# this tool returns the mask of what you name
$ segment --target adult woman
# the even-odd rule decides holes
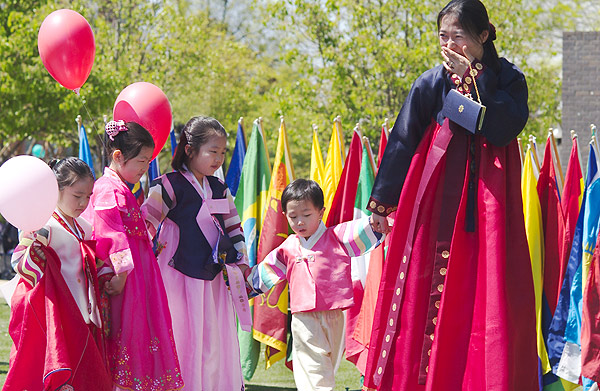
[[[511,63],[498,57],[494,46],[495,30],[489,21],[486,9],[479,0],[453,0],[438,14],[438,28],[443,64],[427,71],[416,80],[396,120],[375,182],[369,207],[378,216],[374,218],[375,228],[382,232],[390,231],[385,216],[398,207],[387,260],[385,264],[376,309],[364,390],[538,390],[533,283],[524,226],[520,188],[520,163],[516,138],[528,119],[527,86],[523,74]],[[453,89],[479,99],[487,108],[481,130],[473,134],[443,117],[442,111],[447,95]]]

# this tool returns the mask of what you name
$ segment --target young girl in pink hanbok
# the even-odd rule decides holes
[[[151,186],[148,198],[142,207],[150,232],[154,235],[161,224],[158,240],[158,261],[164,281],[173,323],[174,334],[186,391],[241,391],[244,387],[241,370],[240,355],[236,325],[236,312],[243,327],[251,322],[244,283],[240,268],[247,268],[246,248],[238,214],[227,186],[212,174],[223,164],[227,141],[225,129],[216,119],[205,117],[194,117],[184,127],[172,164],[175,171],[157,178]]]
[[[124,182],[137,183],[146,171],[153,154],[154,142],[149,132],[136,122],[110,121],[106,127],[106,154],[110,161],[109,167],[105,168],[104,176],[96,181],[91,200],[92,213],[93,237],[97,242],[97,255],[114,269],[115,275],[104,287],[111,296],[110,334],[107,343],[109,362],[116,390],[149,390],[164,391],[181,389],[183,384],[174,342],[170,316],[164,287],[152,248],[151,242],[137,200]]]

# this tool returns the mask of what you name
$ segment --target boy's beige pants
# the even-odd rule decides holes
[[[335,374],[341,361],[345,345],[345,318],[342,310],[303,312],[292,314],[291,330],[293,339],[293,348],[292,353],[294,378],[298,391],[332,391],[335,386]]]

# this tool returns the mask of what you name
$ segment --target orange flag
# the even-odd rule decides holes
[[[288,223],[281,206],[281,196],[284,189],[290,181],[294,179],[293,168],[289,151],[285,124],[282,117],[279,132],[278,146],[273,166],[266,207],[258,247],[257,259],[259,263],[274,249],[280,245],[288,236]],[[286,357],[287,345],[288,303],[288,283],[283,283],[278,284],[265,294],[254,299],[254,313],[253,338],[266,345],[265,354],[267,369],[275,362]]]

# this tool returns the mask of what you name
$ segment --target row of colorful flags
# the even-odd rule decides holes
[[[598,342],[600,327],[598,320],[600,285],[598,280],[599,256],[597,246],[600,221],[600,185],[598,145],[593,129],[585,178],[582,169],[577,136],[572,132],[573,143],[565,177],[563,178],[555,142],[551,133],[548,135],[541,165],[539,164],[536,141],[531,139],[524,152],[522,180],[523,207],[535,289],[537,339],[539,363],[540,390],[549,391],[592,390],[600,379],[600,346]]]
[[[598,318],[600,299],[600,249],[596,252],[600,222],[600,157],[595,133],[592,137],[585,178],[582,169],[577,135],[572,134],[573,142],[566,175],[563,176],[555,140],[549,133],[541,162],[538,157],[538,147],[533,137],[522,151],[522,183],[523,209],[534,281],[540,389],[546,391],[590,390],[600,378],[600,322]],[[268,253],[282,243],[290,233],[281,205],[281,194],[286,185],[295,179],[285,123],[282,116],[280,124],[275,158],[271,165],[261,119],[254,120],[247,144],[241,117],[238,123],[236,142],[225,180],[235,198],[235,203],[241,218],[251,266],[261,262]],[[341,121],[338,117],[334,120],[325,162],[321,152],[317,130],[313,128],[311,155],[310,178],[318,182],[324,190],[326,212],[323,220],[329,226],[371,214],[366,209],[377,168],[369,140],[362,136],[357,124],[346,155]],[[270,292],[251,300],[254,321],[253,332],[238,331],[244,377],[249,380],[256,370],[261,343],[265,345],[266,368],[283,359],[291,369],[289,350],[288,284],[280,284]],[[364,374],[376,299],[387,243],[366,256],[352,259],[352,272],[355,306],[347,311],[346,340],[347,358]],[[85,128],[79,123],[80,158],[93,165]],[[388,127],[387,120],[382,129],[376,162],[380,162],[387,143]],[[159,175],[158,165],[155,160],[149,172],[150,180]],[[176,147],[175,135],[171,131],[171,151]]]
[[[282,117],[279,129],[277,147],[274,160],[270,165],[261,121],[255,120],[245,154],[241,152],[244,144],[243,131],[240,122],[236,144],[227,175],[227,183],[231,190],[236,189],[235,203],[241,218],[251,265],[261,262],[269,252],[281,244],[290,233],[281,205],[281,195],[285,186],[295,178],[284,119]],[[330,226],[368,214],[365,207],[370,193],[376,172],[375,161],[367,138],[361,136],[359,127],[355,128],[349,150],[346,156],[341,121],[339,117],[334,120],[326,160],[323,160],[316,129],[313,129],[313,143],[311,151],[310,177],[321,185],[324,191],[326,210],[325,225]],[[261,343],[265,345],[266,368],[283,359],[288,367],[292,366],[289,355],[288,285],[281,283],[265,295],[255,298],[251,304],[254,320],[253,330],[250,334],[239,329],[239,335],[243,373],[246,379],[251,379],[257,365]],[[368,258],[364,257],[352,259],[352,273],[356,305],[347,315],[346,343],[348,359],[364,370],[368,343],[378,285],[384,256],[382,247]],[[382,129],[380,155],[385,147],[387,139],[387,124]],[[234,181],[239,177],[239,184]]]

